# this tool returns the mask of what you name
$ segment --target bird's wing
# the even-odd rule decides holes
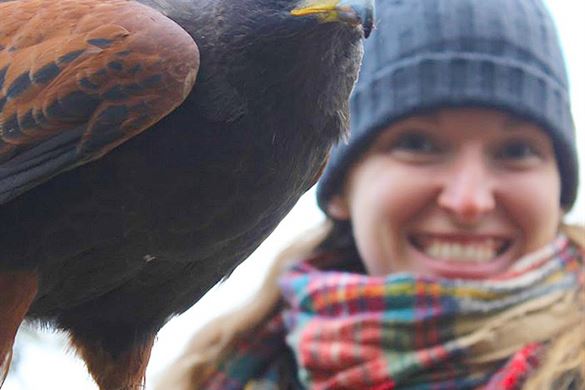
[[[0,3],[0,162],[0,205],[60,173],[98,158],[157,122],[182,103],[192,89],[199,65],[199,54],[196,44],[186,31],[161,13],[131,0],[16,0]]]

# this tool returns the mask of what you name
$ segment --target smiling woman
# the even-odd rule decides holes
[[[335,149],[317,189],[318,204],[328,217],[323,227],[304,236],[280,257],[252,302],[212,322],[194,337],[183,358],[169,369],[160,389],[292,388],[339,389],[449,388],[460,389],[581,389],[585,384],[585,334],[581,331],[585,315],[584,265],[585,229],[564,225],[563,218],[576,200],[578,177],[575,136],[563,59],[552,20],[540,0],[414,0],[378,3],[378,25],[366,45],[363,67],[351,101],[351,138]]]

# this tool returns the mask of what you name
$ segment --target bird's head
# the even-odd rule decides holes
[[[341,22],[346,23],[352,26],[361,26],[366,39],[373,29],[374,23],[374,0],[301,0],[291,11],[291,15],[299,17],[308,16],[316,16],[320,22]]]
[[[205,108],[206,116],[216,121],[233,122],[247,111],[272,118],[275,111],[281,110],[292,117],[302,112],[310,117],[314,112],[325,113],[326,119],[336,116],[347,117],[347,101],[357,75],[363,52],[362,39],[371,33],[374,22],[375,0],[210,0],[203,2],[193,2],[203,27],[192,33],[200,49],[201,63],[197,84],[196,93],[205,95],[205,101],[199,100],[198,105]],[[292,89],[302,97],[319,97],[314,99],[290,99]]]

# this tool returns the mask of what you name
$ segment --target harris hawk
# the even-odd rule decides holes
[[[69,332],[72,343],[102,390],[141,388],[154,336],[170,317],[185,310],[259,245],[316,179],[331,147],[348,128],[348,99],[360,65],[363,38],[368,36],[373,24],[373,0],[0,0],[0,349],[0,366],[7,372],[15,333],[23,319],[36,320]]]

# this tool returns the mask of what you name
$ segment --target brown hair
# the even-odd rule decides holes
[[[561,334],[551,342],[539,369],[527,382],[524,387],[525,390],[554,389],[566,389],[585,390],[585,313],[581,312],[583,316],[580,326],[574,327]],[[561,230],[568,238],[580,248],[583,255],[585,255],[585,226],[562,225]],[[578,292],[580,305],[574,309],[583,311],[585,307],[585,287]]]

